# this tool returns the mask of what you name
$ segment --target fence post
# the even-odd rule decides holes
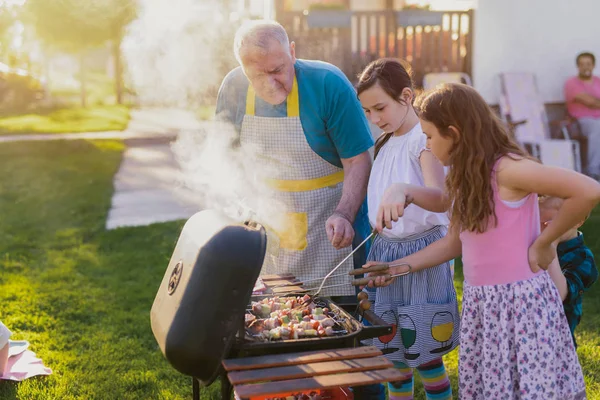
[[[474,84],[474,80],[472,74],[473,47],[474,35],[473,29],[474,27],[474,9],[470,9],[467,14],[469,19],[468,28],[468,32],[466,38],[466,44],[467,54],[465,58],[465,64],[464,69],[467,74],[471,77],[472,84]]]
[[[284,6],[285,0],[273,0],[274,2],[274,11],[275,14],[273,18],[281,23],[283,22],[281,22],[284,17],[285,11]]]

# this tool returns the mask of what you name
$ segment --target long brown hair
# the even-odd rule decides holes
[[[399,103],[405,105],[405,100],[401,97],[402,91],[406,88],[413,90],[413,83],[410,74],[410,68],[407,63],[393,58],[382,58],[369,63],[360,75],[356,88],[358,97],[363,92],[377,84],[393,99]],[[380,150],[389,140],[393,136],[394,132],[389,132],[381,135],[376,141],[375,146],[374,157],[377,157]]]
[[[450,169],[446,179],[446,189],[452,205],[450,210],[451,224],[454,228],[482,233],[486,231],[491,220],[497,223],[497,217],[494,210],[494,201],[492,183],[492,169],[497,160],[503,156],[530,158],[527,154],[510,136],[507,129],[476,90],[469,86],[461,84],[445,84],[439,86],[432,91],[424,93],[415,101],[415,108],[421,119],[434,124],[443,137],[450,137],[455,141],[449,153]],[[451,130],[451,126],[457,130],[458,134]]]

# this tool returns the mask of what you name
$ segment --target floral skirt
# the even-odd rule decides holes
[[[547,273],[543,272],[531,279],[508,284],[488,286],[472,286],[464,282],[463,305],[460,329],[459,366],[459,399],[511,399],[567,400],[585,398],[585,383],[558,291]]]

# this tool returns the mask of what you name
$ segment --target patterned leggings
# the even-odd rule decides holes
[[[416,368],[422,380],[428,400],[452,400],[452,392],[449,379],[442,360],[443,359],[439,358]],[[394,362],[394,366],[402,372],[405,378],[400,381],[388,383],[389,396],[389,400],[412,400],[414,392],[414,380],[413,369],[400,362]]]

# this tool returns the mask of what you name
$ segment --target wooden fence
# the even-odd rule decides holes
[[[471,75],[471,67],[473,11],[442,12],[418,10],[396,11],[331,12],[327,15],[321,15],[317,12],[308,13],[293,11],[278,12],[277,19],[287,30],[291,40],[296,41],[296,51],[299,58],[324,60],[338,66],[354,83],[358,74],[369,62],[381,57],[395,57],[404,59],[411,64],[415,81],[419,86],[425,74],[431,72],[464,72]]]

